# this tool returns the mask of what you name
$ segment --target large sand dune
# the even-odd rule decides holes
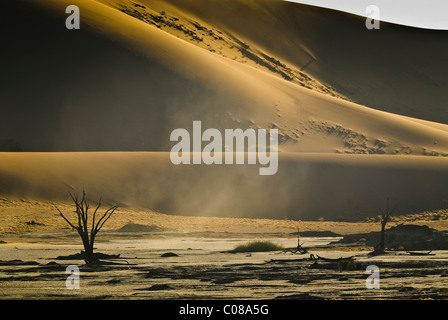
[[[446,154],[448,149],[447,126],[435,123],[418,121],[388,113],[381,112],[341,99],[338,93],[304,73],[293,73],[301,64],[297,62],[291,66],[289,76],[279,67],[280,61],[274,66],[254,68],[255,54],[267,61],[277,61],[267,52],[260,52],[268,45],[245,40],[248,35],[218,28],[195,20],[194,16],[157,0],[147,7],[127,1],[104,1],[109,5],[88,1],[78,1],[82,14],[82,31],[70,31],[63,28],[67,1],[48,1],[44,4],[31,0],[58,13],[51,19],[41,13],[21,22],[21,31],[8,35],[5,55],[9,55],[2,102],[5,117],[2,118],[1,135],[17,139],[29,151],[131,151],[136,150],[169,151],[169,133],[177,127],[189,128],[193,120],[202,120],[205,127],[225,128],[230,127],[278,127],[285,144],[281,149],[291,151],[408,154]],[[232,47],[240,43],[238,51],[246,54],[245,63],[225,57],[236,52],[217,53],[224,45],[220,42],[209,42],[210,50],[202,48],[198,41],[176,37],[173,30],[165,30],[159,20],[146,20],[156,15],[160,17],[163,10],[165,16],[181,19],[184,29],[187,22],[200,25],[215,35],[233,39]],[[407,92],[419,92],[421,87],[408,81],[403,84]],[[386,73],[375,78],[365,75],[371,84],[391,78]],[[249,15],[247,21],[257,26],[265,24]],[[341,79],[347,74],[329,69],[330,73]],[[290,7],[294,11],[308,15],[308,9]],[[14,3],[5,5],[32,10],[36,9]],[[425,109],[434,107],[433,100],[427,98]],[[264,4],[284,8],[276,0]],[[254,3],[246,1],[255,12],[261,12]],[[196,26],[196,37],[207,40]],[[351,84],[359,84],[359,77],[352,77]],[[389,104],[392,111],[396,103],[391,97]],[[300,52],[286,45],[284,51]],[[214,21],[213,14],[206,10],[205,15]],[[446,92],[442,87],[434,86],[436,92]],[[278,39],[277,34],[266,34],[268,38]],[[341,64],[350,67],[341,54]],[[316,43],[326,42],[315,35]],[[415,99],[409,96],[406,103],[411,104]],[[242,5],[239,1],[232,1],[237,8]],[[268,17],[256,15],[271,23]],[[430,59],[442,63],[446,59]],[[366,85],[365,90],[377,94]],[[33,50],[32,44],[38,46],[40,50]],[[293,43],[305,43],[301,38]],[[271,19],[278,21],[278,17],[274,14]],[[310,21],[310,31],[315,27]],[[437,113],[442,117],[444,109]],[[271,45],[270,50],[279,46]]]
[[[233,32],[267,50],[278,59],[287,61],[301,68],[312,75],[336,88],[341,93],[363,105],[391,112],[448,124],[448,110],[446,106],[448,95],[447,61],[444,57],[448,55],[448,32],[408,27],[382,22],[380,26],[381,30],[366,30],[365,25],[365,18],[337,11],[277,0],[260,0],[254,1],[240,0],[228,1],[212,0],[205,6],[199,6],[195,0],[174,0],[170,2],[221,28]]]
[[[398,204],[396,214],[416,212],[430,208],[442,208],[447,197],[446,182],[448,178],[448,159],[418,156],[346,155],[334,155],[291,153],[280,153],[279,172],[272,176],[259,176],[258,165],[186,165],[176,166],[170,163],[169,153],[125,152],[87,153],[4,153],[0,158],[0,191],[2,195],[18,195],[23,198],[68,202],[69,198],[68,191],[80,193],[84,188],[92,202],[102,197],[104,203],[117,204],[123,207],[134,207],[149,208],[158,212],[188,215],[244,217],[257,217],[302,219],[329,218],[360,219],[377,216],[381,209],[385,209],[388,197],[392,206]]]
[[[67,30],[64,25],[65,7],[74,2],[66,0],[2,2],[0,13],[5,46],[0,56],[5,65],[2,74],[0,136],[17,139],[27,151],[83,151],[74,153],[4,153],[0,155],[0,191],[7,196],[61,200],[66,199],[68,190],[85,188],[93,198],[101,195],[108,201],[130,206],[142,206],[163,212],[190,215],[306,218],[313,217],[358,217],[375,215],[388,197],[399,204],[400,213],[443,207],[447,192],[448,150],[448,118],[444,104],[447,100],[446,34],[388,25],[379,31],[368,32],[359,18],[336,12],[277,1],[252,1],[248,0],[210,1],[201,7],[198,1],[130,1],[126,0],[76,1],[81,11],[81,30]],[[260,177],[257,166],[174,166],[169,162],[170,132],[177,128],[191,128],[192,120],[201,120],[205,128],[277,128],[281,138],[279,172],[274,176]],[[127,152],[88,153],[84,151],[150,151],[141,153]]]

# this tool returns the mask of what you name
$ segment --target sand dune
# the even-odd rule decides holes
[[[117,204],[123,207],[134,207],[149,208],[158,212],[187,215],[214,216],[305,219],[329,218],[360,219],[377,216],[380,209],[385,207],[387,199],[398,206],[396,214],[405,214],[433,208],[442,208],[446,199],[446,183],[448,176],[448,159],[439,157],[363,155],[337,155],[290,153],[280,153],[278,174],[271,176],[259,176],[257,165],[210,165],[186,165],[176,166],[170,163],[168,153],[126,152],[87,153],[4,153],[0,159],[0,189],[2,196],[18,195],[23,198],[51,200],[65,202],[69,200],[68,191],[80,192],[84,188],[93,202],[102,196],[104,203]]]
[[[30,72],[18,59],[12,61],[9,72],[21,76],[8,84],[4,99],[6,118],[19,118],[20,114],[32,112],[34,116],[2,126],[2,134],[23,142],[24,149],[30,151],[169,151],[169,134],[174,128],[189,128],[193,120],[202,119],[204,126],[217,128],[238,127],[279,128],[285,151],[408,154],[447,154],[448,140],[445,125],[418,121],[370,109],[344,100],[334,91],[324,94],[325,88],[316,80],[305,74],[310,80],[287,81],[278,73],[235,60],[205,49],[191,41],[180,38],[161,28],[118,10],[119,4],[130,5],[144,13],[151,10],[138,7],[130,1],[105,1],[109,6],[98,2],[78,1],[83,19],[83,28],[78,34],[57,28],[65,16],[57,15],[43,23],[43,16],[36,17],[37,31],[55,36],[63,59],[55,63],[53,55],[41,55]],[[155,2],[147,7],[171,17],[176,15],[197,23],[195,16],[186,12],[181,13],[162,2]],[[49,1],[38,6],[48,6],[55,12],[63,12],[68,1]],[[37,78],[43,74],[51,74],[51,87],[42,88]],[[242,43],[248,35],[223,30]],[[254,41],[246,43],[256,53],[263,48]],[[26,94],[18,97],[17,90],[25,90]],[[25,28],[24,37],[34,36]],[[213,14],[207,11],[207,16],[214,22]],[[273,0],[269,5],[284,6]],[[351,83],[358,83],[358,78],[352,78]],[[234,1],[236,7],[243,5],[238,1]],[[64,66],[68,60],[72,69]],[[218,45],[211,43],[211,47],[219,49]],[[275,34],[269,34],[271,38],[277,38]],[[391,99],[389,106],[396,105]],[[220,29],[212,29],[217,34]]]
[[[264,48],[277,58],[302,68],[312,76],[336,88],[338,92],[363,105],[391,112],[438,122],[448,123],[448,112],[446,107],[448,79],[446,73],[448,66],[445,57],[448,53],[448,32],[413,28],[382,22],[380,30],[372,31],[365,29],[365,18],[337,11],[278,0],[249,1],[245,0],[224,1],[214,0],[208,1],[208,6],[199,6],[195,0],[175,0],[170,2],[219,27],[237,34],[260,47]]]
[[[233,0],[224,2],[211,0],[202,7],[195,1],[130,1],[126,0],[76,1],[82,13],[81,31],[64,29],[65,7],[73,2],[66,0],[2,2],[0,22],[17,27],[14,32],[5,32],[5,45],[1,60],[7,62],[2,74],[0,135],[18,140],[26,151],[80,151],[72,153],[1,153],[0,158],[0,192],[5,196],[25,197],[63,201],[68,190],[85,188],[94,199],[101,195],[109,202],[184,215],[306,218],[375,216],[388,197],[399,203],[399,213],[444,207],[448,165],[448,119],[445,106],[447,83],[444,34],[389,25],[375,33],[367,33],[360,19],[346,14],[273,0],[267,1]],[[258,166],[174,166],[169,162],[170,132],[177,128],[191,128],[192,120],[200,120],[207,128],[277,128],[281,137],[279,172],[274,176],[258,176]],[[424,47],[415,45],[424,38]]]

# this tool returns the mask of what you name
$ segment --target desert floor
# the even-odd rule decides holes
[[[360,246],[351,247],[335,246],[329,243],[342,237],[301,237],[302,246],[308,248],[307,254],[294,254],[290,252],[228,253],[237,245],[253,240],[268,240],[288,248],[297,246],[297,237],[293,234],[299,225],[300,231],[331,231],[340,235],[374,231],[378,231],[379,224],[374,222],[289,221],[285,220],[189,217],[168,215],[142,210],[121,209],[108,223],[108,229],[101,230],[96,245],[96,252],[120,256],[96,267],[87,267],[82,260],[71,257],[83,248],[76,233],[67,229],[50,202],[2,199],[1,212],[2,243],[0,247],[0,277],[1,299],[230,299],[446,299],[448,295],[447,267],[448,263],[448,250],[434,250],[431,255],[415,256],[403,251],[397,251],[378,256],[367,256],[372,248]],[[431,214],[402,218],[389,224],[407,223],[427,225],[439,230],[448,230],[448,221],[439,216],[439,220],[430,220]],[[66,269],[70,264],[80,268],[80,290],[66,289]],[[366,267],[374,264],[380,268],[380,289],[366,289]],[[147,226],[146,230],[120,229],[130,223]],[[69,210],[71,206],[58,204],[61,210]],[[353,257],[349,264],[342,258]],[[311,256],[324,258],[316,262]],[[162,254],[174,253],[167,257]]]

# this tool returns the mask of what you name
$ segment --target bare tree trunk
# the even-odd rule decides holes
[[[379,250],[382,252],[386,251],[385,250],[385,233],[386,221],[385,221],[381,223],[381,237],[379,246]]]
[[[82,241],[84,249],[84,259],[87,265],[88,264],[93,263],[93,251],[91,248],[91,247],[88,234],[87,234],[83,232],[78,232]]]
[[[95,236],[91,234],[90,244],[89,242],[88,247],[87,249],[86,247],[86,259],[87,259],[91,262],[89,263],[94,263],[96,260],[94,256],[94,242]],[[88,263],[87,261],[86,263]]]
[[[93,246],[89,245],[86,249],[85,247],[85,255],[84,259],[86,263],[87,264],[91,264],[95,262],[97,260],[94,257]]]

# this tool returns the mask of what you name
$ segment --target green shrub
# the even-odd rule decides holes
[[[232,253],[249,252],[260,252],[277,251],[284,250],[284,247],[280,245],[273,243],[269,241],[253,241],[246,244],[243,244],[236,247],[232,250],[231,251]]]
[[[359,268],[356,262],[356,261],[349,259],[341,259],[338,263],[338,269],[339,271],[348,270],[358,270]]]

